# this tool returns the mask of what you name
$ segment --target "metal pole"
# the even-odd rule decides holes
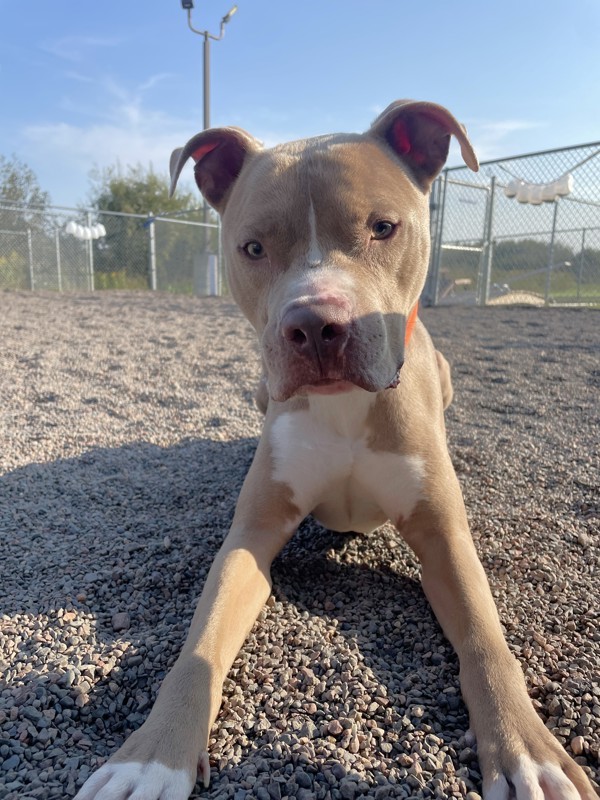
[[[422,302],[426,305],[432,305],[433,285],[433,267],[435,251],[435,244],[437,240],[437,234],[439,218],[439,203],[441,187],[441,180],[435,180],[431,189],[429,201],[429,210],[430,218],[429,222],[431,247],[428,262],[428,269],[424,287],[421,294]]]
[[[60,240],[60,230],[57,228],[55,231],[56,253],[57,271],[58,287],[58,291],[62,293],[62,284],[61,263]]]
[[[203,59],[203,129],[206,130],[210,127],[210,41],[208,32],[204,32]]]
[[[488,197],[488,204],[485,231],[485,236],[484,247],[482,253],[483,260],[479,304],[486,305],[489,299],[492,263],[493,257],[493,246],[492,235],[496,177],[492,175],[490,186],[490,193]]]
[[[490,201],[490,194],[488,190],[486,199],[486,203],[484,216],[480,255],[477,270],[477,275],[475,297],[475,301],[476,305],[483,305],[484,290],[483,289],[485,264],[486,260],[486,243],[489,219]]]
[[[579,303],[580,299],[581,286],[583,274],[583,269],[585,261],[585,247],[586,231],[585,227],[582,231],[581,249],[579,263],[577,283],[577,300]]]
[[[549,305],[551,282],[551,277],[554,259],[554,248],[559,202],[558,204],[558,197],[554,202],[554,210],[551,237],[549,248],[548,262],[546,278],[545,293],[545,305]]]
[[[203,129],[206,130],[210,127],[210,40],[208,32],[204,32],[203,55]],[[204,253],[209,253],[209,231],[204,227],[202,240]],[[209,214],[208,203],[203,196],[203,210],[202,219],[204,224],[208,224]]]
[[[30,287],[31,292],[35,289],[34,280],[33,252],[32,235],[31,230],[29,227],[27,230],[28,246],[29,269]]]
[[[221,221],[219,216],[218,220],[217,241],[219,278],[218,291],[220,297],[223,293],[223,254],[222,250],[221,227]]]
[[[94,265],[93,246],[93,239],[88,239],[89,267],[89,281],[90,291],[94,292],[95,288]],[[92,213],[88,211],[87,216],[87,226],[91,231],[92,225]]]
[[[200,30],[195,28],[192,23],[192,13],[193,3],[182,2],[182,6],[187,10],[187,20],[189,29],[196,34],[203,36],[203,129],[207,130],[210,126],[210,39],[217,41],[222,40],[225,32],[225,27],[238,9],[234,4],[221,20],[219,34],[218,36],[212,34],[207,30]],[[209,228],[205,227],[203,233],[203,246],[205,263],[208,263],[207,258],[211,250],[210,245]],[[209,223],[210,215],[207,202],[203,201],[203,222],[205,226]]]
[[[437,306],[439,298],[440,266],[442,252],[443,234],[443,230],[446,206],[448,179],[448,170],[445,170],[440,178],[443,184],[441,191],[441,199],[438,213],[436,237],[432,262],[432,302],[433,306]]]
[[[155,225],[155,221],[151,214],[148,214],[150,221],[148,225],[149,239],[149,268],[150,288],[153,292],[157,290],[157,280],[156,257]]]

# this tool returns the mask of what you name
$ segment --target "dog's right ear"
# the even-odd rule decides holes
[[[196,184],[207,201],[218,211],[223,211],[234,182],[237,178],[247,157],[251,154],[259,151],[263,145],[244,130],[234,127],[207,129],[190,139],[184,147],[173,151],[170,161],[170,170],[171,178],[170,195],[174,193],[178,179],[184,165],[191,156],[195,162],[194,172]]]

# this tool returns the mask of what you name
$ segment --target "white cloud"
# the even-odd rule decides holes
[[[480,161],[490,160],[507,154],[513,135],[543,127],[543,123],[528,120],[510,119],[493,121],[472,119],[467,124],[468,134],[477,152]],[[455,160],[460,161],[460,157]]]
[[[80,200],[87,191],[89,184],[89,173],[94,168],[103,168],[118,163],[124,166],[137,164],[152,165],[157,172],[168,173],[169,158],[173,149],[184,144],[198,129],[197,121],[173,116],[150,107],[147,95],[157,83],[169,77],[167,73],[152,75],[139,85],[131,89],[106,76],[88,82],[85,75],[76,72],[71,75],[78,84],[87,84],[86,100],[76,95],[64,97],[60,104],[63,119],[43,121],[27,125],[20,133],[24,148],[33,155],[30,159],[44,187],[48,189],[55,202],[72,205]]]
[[[478,122],[480,130],[487,132],[493,136],[502,137],[520,131],[533,129],[541,126],[541,123],[524,120],[518,120],[511,119],[489,122]]]
[[[65,97],[60,106],[71,119],[76,111],[88,118],[78,123],[70,121],[42,122],[26,126],[23,131],[23,138],[40,153],[56,161],[64,163],[66,168],[90,168],[95,164],[102,167],[114,163],[118,159],[122,164],[153,163],[159,169],[166,168],[171,149],[184,143],[195,130],[195,126],[186,120],[173,117],[161,111],[151,109],[144,103],[144,95],[158,83],[170,77],[169,73],[154,74],[132,90],[107,75],[94,80],[76,72],[70,74],[77,82],[89,84],[89,103],[83,104],[80,98]]]
[[[97,48],[111,48],[120,45],[124,41],[122,37],[70,36],[48,42],[42,45],[42,49],[61,59],[73,62],[78,62],[82,61],[89,56],[90,49]]]
[[[166,79],[170,78],[175,77],[173,73],[160,73],[150,77],[143,83],[139,87],[139,92],[145,92],[154,87],[158,83]]]
[[[39,157],[43,154],[48,158],[61,162],[66,170],[76,169],[89,171],[94,165],[101,167],[113,164],[118,160],[122,164],[152,163],[158,171],[166,171],[171,151],[189,138],[190,126],[183,121],[169,118],[161,113],[144,111],[135,107],[124,109],[121,123],[98,122],[85,126],[65,122],[31,125],[25,128],[24,137],[36,151]]]
[[[63,74],[68,78],[77,82],[87,84],[91,84],[95,83],[94,79],[88,76],[82,74],[73,70],[68,70]]]

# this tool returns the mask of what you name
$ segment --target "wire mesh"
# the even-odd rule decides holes
[[[90,288],[91,273],[90,268],[91,251],[90,242],[75,239],[64,231],[70,216],[59,210],[46,209],[43,213],[32,209],[0,204],[0,288],[8,289],[57,290],[62,291],[85,290]]]
[[[226,291],[220,252],[220,230],[218,221],[212,219],[206,224],[195,220],[170,218],[82,209],[50,207],[43,209],[16,206],[0,202],[0,289],[67,291],[89,291],[103,289],[156,289],[164,291],[203,294],[219,294]],[[75,222],[76,235],[71,232]]]
[[[426,300],[432,303],[485,303],[515,296],[541,303],[600,303],[600,142],[581,146],[532,154],[484,163],[476,175],[464,167],[446,169],[434,188],[431,228],[435,231]],[[534,202],[521,202],[511,194],[509,184],[516,180],[528,187],[552,187],[560,179],[564,180],[571,175],[572,189],[568,195],[555,195],[548,203],[529,195]]]

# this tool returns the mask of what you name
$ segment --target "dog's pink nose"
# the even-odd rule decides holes
[[[281,327],[283,337],[299,351],[309,356],[317,354],[321,361],[327,358],[335,358],[341,354],[349,337],[350,317],[349,313],[345,308],[329,305],[293,306],[283,316]]]

